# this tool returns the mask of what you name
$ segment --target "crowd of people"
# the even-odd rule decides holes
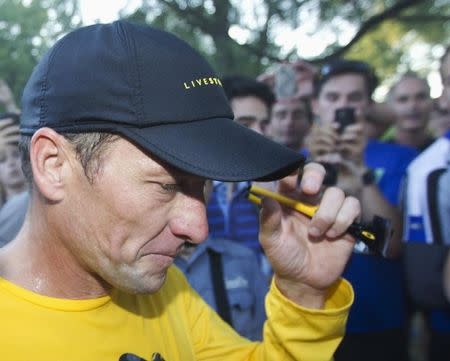
[[[335,58],[318,68],[303,61],[279,64],[273,72],[253,78],[238,73],[219,77],[194,50],[171,34],[121,21],[113,23],[82,28],[63,37],[39,62],[25,87],[20,110],[5,82],[0,82],[0,101],[6,111],[0,117],[0,306],[9,332],[2,342],[7,360],[39,359],[170,360],[368,360],[418,360],[411,352],[412,319],[418,315],[425,321],[426,361],[450,360],[450,255],[447,251],[450,238],[450,47],[439,62],[444,93],[437,99],[432,99],[427,81],[411,71],[398,75],[383,104],[371,99],[379,83],[376,70],[362,60]],[[311,219],[266,198],[259,207],[247,199],[250,185],[258,185],[320,206]],[[371,225],[381,216],[387,221],[382,252],[375,253],[345,233],[354,220]],[[75,342],[79,349],[69,358],[67,348]],[[33,347],[22,347],[24,336]],[[43,322],[49,324],[45,332],[40,329]]]

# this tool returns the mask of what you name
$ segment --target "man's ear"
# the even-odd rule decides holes
[[[62,200],[64,196],[64,187],[66,183],[68,174],[71,170],[70,165],[69,155],[67,147],[68,144],[64,137],[60,135],[50,128],[41,128],[32,136],[30,147],[30,159],[33,175],[34,183],[41,193],[48,199],[55,202]]]

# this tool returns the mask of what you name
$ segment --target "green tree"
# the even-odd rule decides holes
[[[276,36],[281,30],[294,30],[316,19],[316,31],[326,29],[335,34],[336,41],[331,44],[316,58],[306,59],[318,65],[335,56],[357,57],[369,61],[382,69],[383,75],[388,76],[397,70],[397,63],[408,60],[403,55],[412,41],[420,41],[428,44],[437,43],[445,43],[450,33],[450,3],[445,0],[428,1],[423,0],[255,0],[251,2],[232,0],[143,0],[142,5],[130,18],[172,31],[192,44],[208,57],[218,71],[222,73],[240,72],[255,75],[259,73],[271,63],[288,59],[293,60],[299,57],[300,49],[285,49],[280,42],[275,42]],[[349,41],[349,33],[353,33]]]
[[[147,22],[175,33],[200,50],[214,65],[218,71],[225,73],[236,72],[236,68],[241,72],[256,74],[260,72],[271,62],[278,59],[280,47],[273,42],[273,22],[288,24],[291,28],[297,26],[301,4],[305,2],[300,0],[268,0],[264,1],[242,2],[238,5],[237,1],[225,0],[144,0],[141,8],[129,16],[130,19]],[[235,31],[247,34],[247,39],[243,42],[237,40],[230,35]]]
[[[34,0],[30,1],[12,0],[0,0],[0,78],[3,78],[12,89],[16,99],[20,99],[21,92],[31,72],[37,61],[43,54],[60,36],[81,24],[81,19],[78,14],[78,0]]]

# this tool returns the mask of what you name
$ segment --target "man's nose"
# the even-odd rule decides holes
[[[348,97],[341,97],[341,99],[339,103],[338,108],[350,107],[354,104],[353,103]]]
[[[202,242],[208,237],[208,224],[207,220],[205,202],[202,195],[195,196],[184,194],[180,194],[179,203],[174,207],[178,207],[175,211],[175,215],[171,223],[172,232],[177,236],[191,243],[197,244]]]
[[[292,113],[290,112],[288,112],[284,118],[283,121],[285,126],[287,127],[291,126],[294,122],[294,117]]]

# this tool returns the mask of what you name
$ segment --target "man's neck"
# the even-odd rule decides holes
[[[394,138],[396,143],[399,144],[408,146],[416,148],[420,148],[428,141],[429,137],[428,132],[427,134],[426,128],[409,130],[402,129],[396,128],[395,132],[395,136]]]
[[[69,250],[49,234],[39,232],[41,227],[30,224],[27,220],[16,238],[0,250],[0,276],[21,287],[46,296],[70,299],[87,299],[100,297],[107,294],[111,287],[82,267]]]

